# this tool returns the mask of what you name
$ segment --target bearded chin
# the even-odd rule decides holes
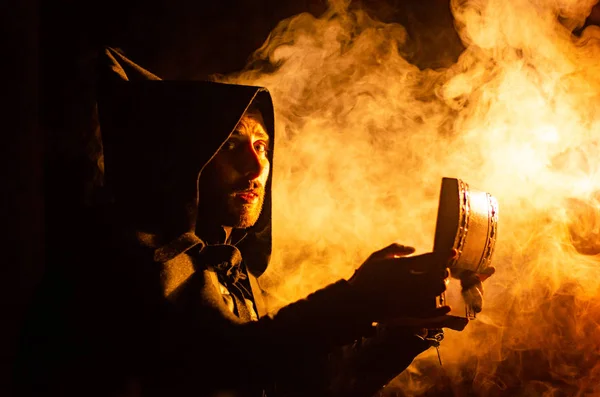
[[[225,211],[223,226],[228,226],[237,229],[245,229],[254,226],[261,214],[264,200],[264,196],[260,196],[258,203],[248,204],[243,204],[235,203],[232,199],[226,200],[227,204]]]

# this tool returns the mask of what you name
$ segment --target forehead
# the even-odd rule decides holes
[[[245,113],[237,125],[232,133],[232,136],[244,136],[253,137],[258,139],[269,140],[269,137],[267,133],[260,113]]]

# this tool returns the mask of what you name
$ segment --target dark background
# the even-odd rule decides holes
[[[0,255],[1,307],[0,324],[0,396],[8,395],[9,369],[15,345],[15,339],[33,290],[40,280],[45,268],[65,260],[78,232],[78,214],[94,199],[89,186],[94,176],[89,154],[98,148],[94,143],[94,60],[102,44],[121,48],[128,56],[163,78],[174,79],[204,79],[214,73],[227,73],[242,69],[249,55],[262,44],[270,32],[280,20],[302,12],[310,12],[317,16],[326,9],[326,0],[224,0],[208,2],[197,0],[116,1],[38,0],[4,0],[0,6],[2,33],[1,62],[3,75],[1,180],[2,192],[0,224],[4,230]],[[448,0],[366,0],[352,5],[366,7],[375,17],[388,22],[397,22],[406,27],[410,38],[408,46],[410,60],[422,68],[446,66],[455,61],[463,48],[454,30]],[[600,8],[596,7],[588,23],[600,24]]]

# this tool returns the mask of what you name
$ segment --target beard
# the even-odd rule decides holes
[[[208,183],[201,183],[199,209],[199,222],[212,224],[239,229],[246,229],[253,226],[259,218],[263,207],[265,196],[265,187],[254,181],[248,181],[234,186],[223,186],[219,189],[216,184]]]
[[[235,228],[236,229],[245,229],[253,226],[258,220],[262,211],[265,193],[263,188],[254,190],[257,196],[255,201],[251,202],[245,202],[238,193],[229,194],[226,199],[222,201],[225,204],[221,210],[223,222],[222,225]]]

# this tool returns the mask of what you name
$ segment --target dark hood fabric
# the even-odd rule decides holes
[[[198,183],[202,170],[228,138],[249,106],[254,105],[261,111],[268,134],[274,145],[274,118],[272,100],[266,88],[201,81],[169,81],[163,80],[133,62],[114,49],[108,48],[100,58],[98,93],[98,111],[103,143],[106,183],[119,210],[120,221],[137,231],[153,236],[151,245],[159,262],[169,260],[199,243],[195,235],[196,225],[204,221],[198,217],[199,190]],[[238,246],[250,271],[256,276],[262,274],[268,265],[271,249],[271,185],[274,153],[270,150],[271,174],[266,186],[263,210],[257,223],[247,231],[247,235]]]

